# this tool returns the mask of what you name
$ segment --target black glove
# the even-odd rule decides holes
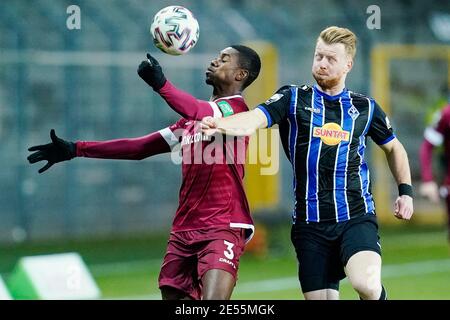
[[[139,75],[148,85],[152,87],[154,91],[158,91],[165,85],[166,79],[162,71],[162,69],[157,60],[148,53],[147,54],[148,60],[143,60],[139,66],[137,71]]]
[[[72,159],[76,156],[76,144],[72,142],[66,141],[57,137],[53,128],[50,132],[50,135],[52,142],[48,144],[42,145],[33,146],[28,149],[28,151],[36,151],[27,157],[28,161],[32,164],[44,160],[48,160],[47,164],[38,171],[40,173],[44,172],[54,164],[60,162]]]

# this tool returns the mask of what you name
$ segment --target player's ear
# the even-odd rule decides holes
[[[243,69],[239,69],[239,70],[236,75],[235,78],[238,81],[242,81],[246,79],[249,75],[249,74],[248,70]]]
[[[353,60],[352,58],[348,58],[347,61],[347,66],[346,64],[347,69],[347,73],[350,72],[353,66]]]

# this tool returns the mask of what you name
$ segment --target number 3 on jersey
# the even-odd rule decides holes
[[[232,260],[234,257],[234,251],[233,253],[232,249],[234,246],[234,244],[225,240],[224,239],[224,243],[227,247],[227,248],[224,252],[225,257],[230,260]]]

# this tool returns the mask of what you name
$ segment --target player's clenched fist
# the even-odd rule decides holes
[[[399,219],[410,220],[413,214],[413,198],[407,195],[402,195],[397,198],[394,204],[394,216]]]

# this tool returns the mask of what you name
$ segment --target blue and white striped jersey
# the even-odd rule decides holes
[[[371,190],[370,173],[364,157],[368,135],[378,146],[387,143],[395,138],[389,119],[374,99],[345,89],[339,95],[330,96],[322,92],[315,86],[283,86],[270,99],[258,106],[266,115],[269,127],[279,123],[281,139],[285,153],[292,165],[294,174],[293,186],[295,197],[295,204],[293,212],[293,221],[309,221],[313,222],[332,221],[341,222],[367,213],[375,215],[375,208]]]

